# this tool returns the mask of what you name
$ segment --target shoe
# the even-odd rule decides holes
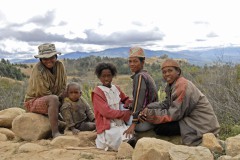
[[[136,136],[135,136],[134,136],[128,140],[127,143],[133,147],[134,149],[136,144],[137,143],[138,139]]]

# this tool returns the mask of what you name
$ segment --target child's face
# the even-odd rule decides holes
[[[103,69],[99,78],[103,85],[103,86],[110,87],[111,87],[111,84],[113,76],[110,70],[108,69],[104,69],[104,71]]]
[[[78,101],[81,95],[81,91],[78,86],[72,85],[70,87],[69,85],[68,92],[68,97],[70,100],[76,102],[74,101]]]

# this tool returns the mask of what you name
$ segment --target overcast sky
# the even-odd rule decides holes
[[[240,13],[239,4],[239,0],[0,0],[0,58],[23,57],[27,57],[31,58],[38,52],[37,45],[47,42],[55,43],[58,51],[65,53],[76,51],[97,51],[109,48],[120,47],[128,47],[138,45],[144,48],[154,50],[164,50],[175,51],[187,49],[199,49],[217,47],[240,46],[240,23],[239,19]]]

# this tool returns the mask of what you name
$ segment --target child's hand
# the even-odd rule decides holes
[[[73,135],[76,135],[81,131],[75,128],[72,128],[72,131]]]

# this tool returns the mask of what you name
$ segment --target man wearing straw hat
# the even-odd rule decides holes
[[[54,138],[61,135],[58,129],[58,121],[59,109],[65,88],[67,79],[65,69],[63,63],[57,60],[57,54],[62,54],[56,51],[55,45],[50,43],[44,43],[38,47],[39,53],[33,57],[38,58],[40,61],[33,67],[32,73],[30,77],[28,86],[25,97],[24,104],[25,107],[28,112],[39,113],[39,114],[48,115],[50,122],[52,133],[52,137]]]

